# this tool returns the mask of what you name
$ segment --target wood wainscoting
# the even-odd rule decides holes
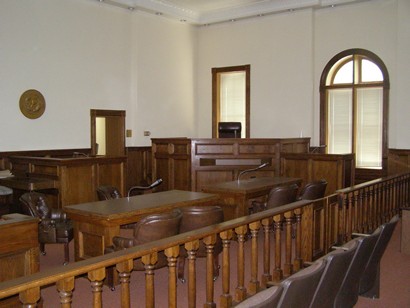
[[[241,171],[254,168],[264,163],[270,163],[266,167],[251,174],[247,174],[244,178],[251,176],[279,176],[280,170],[280,152],[297,153],[307,153],[309,149],[310,138],[270,138],[265,139],[251,138],[247,139],[241,138],[198,139],[180,138],[159,138],[152,140],[152,149],[153,177],[164,179],[160,190],[179,189],[184,190],[201,191],[204,186],[215,183],[235,180]]]

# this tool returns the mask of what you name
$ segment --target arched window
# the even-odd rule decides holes
[[[381,59],[372,52],[361,49],[351,49],[342,52],[333,57],[326,66],[322,74],[320,84],[321,121],[320,126],[320,143],[326,145],[327,153],[333,154],[356,153],[356,168],[384,170],[387,155],[389,78],[387,70]]]

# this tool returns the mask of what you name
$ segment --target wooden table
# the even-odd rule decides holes
[[[56,182],[52,179],[45,178],[23,177],[16,177],[12,177],[0,178],[0,184],[11,188],[26,191],[33,191],[47,189],[57,188]]]
[[[206,193],[175,190],[161,192],[117,199],[86,203],[75,205],[71,205],[64,208],[69,218],[73,220],[75,245],[75,261],[85,259],[103,254],[106,247],[112,245],[112,240],[114,236],[119,235],[121,225],[137,222],[142,218],[150,214],[165,212],[177,208],[195,205],[215,205],[219,200],[217,195]]]
[[[301,181],[301,178],[279,177],[259,177],[257,178],[253,178],[236,181],[223,182],[205,186],[202,190],[208,193],[219,194],[224,210],[224,219],[228,220],[248,215],[249,200],[265,196],[266,196],[273,187],[295,184],[300,185]]]

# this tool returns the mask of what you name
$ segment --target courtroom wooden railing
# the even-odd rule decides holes
[[[40,298],[40,288],[47,285],[55,284],[60,297],[61,307],[71,307],[75,278],[86,274],[90,282],[93,299],[93,307],[102,307],[102,287],[107,267],[115,266],[119,273],[121,294],[119,306],[130,307],[130,280],[134,259],[141,258],[146,267],[145,284],[145,307],[155,307],[154,272],[150,260],[155,260],[157,252],[164,251],[168,259],[168,307],[177,307],[177,289],[176,266],[180,245],[184,245],[188,252],[188,307],[216,307],[215,284],[213,277],[212,254],[218,235],[223,240],[221,279],[222,291],[219,295],[219,307],[229,307],[264,288],[268,280],[279,281],[300,269],[305,261],[311,261],[327,253],[334,242],[342,243],[350,238],[351,232],[372,229],[379,224],[386,221],[401,208],[409,204],[410,174],[403,174],[373,181],[346,189],[325,198],[312,201],[300,201],[251,215],[128,249],[74,263],[24,277],[0,283],[0,299],[19,293],[21,302],[27,307],[35,307]],[[195,253],[201,239],[207,245],[206,277],[196,277],[197,269]],[[206,287],[206,299],[204,303],[197,303],[197,281],[201,279]],[[245,283],[245,268],[250,268],[250,279]],[[232,277],[236,277],[236,286],[234,290],[230,290]],[[249,260],[244,257],[247,249],[251,251]],[[260,269],[258,261],[260,255],[263,261]],[[231,253],[233,248],[237,249],[236,254]]]

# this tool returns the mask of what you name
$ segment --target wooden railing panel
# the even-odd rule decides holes
[[[175,236],[97,257],[73,263],[67,266],[0,283],[0,299],[17,294],[23,302],[34,307],[39,298],[40,287],[55,283],[63,304],[69,306],[72,296],[72,282],[74,278],[86,274],[90,280],[93,296],[93,307],[102,307],[101,289],[106,268],[115,265],[120,275],[122,293],[120,303],[122,307],[129,307],[129,277],[134,259],[141,258],[146,267],[146,307],[155,307],[154,266],[158,252],[165,252],[168,258],[168,287],[169,291],[168,306],[175,308],[178,296],[176,285],[176,261],[179,245],[185,245],[191,257],[189,261],[188,285],[190,294],[189,307],[199,306],[216,307],[214,288],[212,255],[217,236],[221,236],[223,248],[222,255],[222,292],[219,296],[220,307],[229,307],[245,298],[259,289],[263,289],[269,280],[278,281],[298,270],[305,261],[312,261],[322,253],[336,238],[340,241],[350,239],[352,230],[362,230],[390,218],[392,212],[396,213],[409,199],[409,191],[410,173],[376,180],[339,191],[334,195],[314,201],[300,201]],[[206,277],[196,277],[195,252],[200,240],[204,240],[208,251],[206,263]],[[206,279],[206,303],[197,303],[195,298],[196,292],[195,278]],[[237,271],[236,286],[235,290],[230,290],[231,271]],[[261,272],[255,262],[260,257],[264,259]],[[259,246],[256,237],[258,229],[264,230],[259,240],[263,245]],[[273,223],[275,240],[270,243],[271,227]],[[245,258],[247,246],[251,251],[250,259]],[[244,275],[246,268],[251,268],[251,276]],[[250,229],[250,243],[244,243],[249,236]],[[232,253],[231,249],[237,249],[237,254]],[[323,217],[327,213],[332,213],[330,217]],[[236,262],[232,260],[233,255],[237,258]],[[261,283],[257,288],[259,278]]]

